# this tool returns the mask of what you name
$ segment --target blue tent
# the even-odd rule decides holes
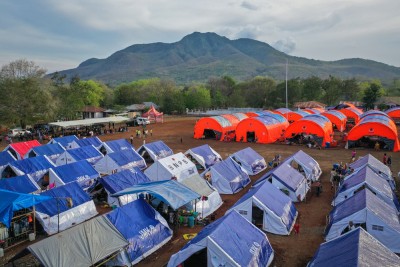
[[[97,136],[93,136],[95,137],[84,138],[76,140],[71,143],[71,148],[76,148],[88,146],[93,146],[98,149],[102,146],[102,142]]]
[[[202,176],[211,182],[212,185],[217,189],[220,194],[233,194],[238,192],[248,185],[251,181],[248,175],[240,166],[236,164],[229,158],[216,164],[204,171],[201,175]]]
[[[125,262],[122,255],[118,257],[115,263],[119,266],[130,266],[130,264],[135,264],[155,251],[171,239],[172,235],[172,231],[163,217],[156,211],[145,201],[143,199],[139,199],[128,204],[118,208],[105,215],[123,236],[123,237],[129,241],[129,245],[125,253],[130,262]]]
[[[186,156],[190,155],[197,163],[201,165],[203,169],[209,168],[218,162],[222,161],[222,157],[214,150],[207,144],[205,144],[188,150],[184,153]]]
[[[73,135],[67,135],[69,136],[58,137],[52,138],[49,142],[49,144],[58,143],[62,145],[65,149],[67,149],[71,148],[72,141],[73,142],[78,140],[77,136]]]
[[[128,149],[134,149],[134,147],[125,139],[119,139],[115,140],[112,140],[103,142],[102,146],[100,147],[100,151],[104,154],[115,152]]]
[[[31,207],[37,205],[42,202],[50,200],[52,198],[49,196],[44,196],[29,194],[25,194],[21,193],[13,192],[6,190],[0,189],[0,220],[6,227],[10,227],[10,224],[13,216],[13,212],[22,209]]]
[[[172,255],[168,263],[168,267],[175,267],[184,262],[194,254],[204,249],[207,249],[207,266],[269,266],[273,260],[274,252],[270,243],[266,235],[260,230],[249,222],[234,210],[206,227],[198,233],[196,237],[188,242],[180,251]]]
[[[0,152],[0,172],[2,172],[5,167],[11,162],[16,161],[16,160],[8,150],[6,151],[4,151]]]
[[[55,163],[56,159],[65,151],[64,147],[57,143],[53,143],[55,144],[48,144],[35,147],[31,148],[25,155],[25,158],[27,158],[39,156],[47,156],[51,161]]]
[[[255,175],[259,173],[267,168],[267,164],[264,158],[253,149],[249,147],[248,147],[236,152],[229,157],[233,160],[233,161],[237,163],[250,175]]]
[[[49,169],[49,183],[53,186],[60,186],[72,182],[76,182],[80,185],[82,189],[87,190],[90,186],[94,184],[95,179],[101,176],[94,168],[90,163],[85,160],[75,162],[68,164],[59,166]]]
[[[37,182],[47,173],[50,168],[55,167],[55,165],[45,156],[38,156],[36,157],[19,160],[12,162],[8,165],[13,171],[16,175],[14,176],[21,176],[19,175],[29,174],[33,178],[35,182]],[[5,170],[6,171],[7,167]]]
[[[400,258],[363,229],[360,227],[328,242],[322,243],[313,258],[307,266],[310,267],[327,267],[346,266],[350,267],[365,266],[393,266],[391,267],[399,266],[400,262]]]
[[[131,149],[125,149],[127,150],[122,150],[107,154],[102,158],[94,164],[94,168],[101,174],[110,174],[126,169],[130,169],[136,167],[142,169],[146,168],[146,162],[135,150]]]
[[[23,193],[27,194],[35,192],[41,189],[39,187],[36,183],[29,175],[23,175],[21,176],[16,176],[18,177],[0,179],[0,189],[16,192]]]
[[[279,235],[289,235],[293,227],[298,214],[297,210],[294,205],[290,197],[286,195],[270,183],[265,181],[252,188],[247,193],[234,204],[228,212],[235,210],[249,221],[252,222],[253,216],[252,212],[253,210],[253,205],[263,211],[263,221],[262,230]]]
[[[137,168],[129,169],[121,171],[111,175],[105,176],[98,181],[103,185],[105,189],[108,194],[108,205],[114,205],[121,206],[137,198],[131,195],[127,195],[121,196],[117,198],[112,197],[111,194],[114,194],[137,184],[141,184],[151,182],[149,178],[141,171]]]
[[[61,231],[64,230],[91,218],[97,215],[97,211],[93,201],[92,201],[87,193],[80,187],[78,183],[74,182],[51,189],[41,193],[41,196],[48,196],[54,198],[50,201],[37,205],[36,210],[36,216],[46,232],[49,234],[55,234],[58,230],[58,224]],[[72,199],[72,207],[68,204],[67,198]]]
[[[194,192],[182,184],[176,181],[172,180],[166,180],[160,181],[147,183],[143,184],[138,184],[112,195],[113,197],[120,196],[127,194],[135,194],[143,192],[145,193],[149,193],[170,206],[175,210],[183,206],[196,199],[200,198],[200,195]]]
[[[60,156],[56,161],[56,165],[58,166],[63,165],[82,160],[86,160],[87,161],[91,164],[93,165],[102,158],[103,158],[103,154],[99,153],[101,152],[93,146],[89,145],[87,146],[65,150],[64,154],[63,152]]]
[[[287,163],[293,167],[297,165],[297,169],[301,171],[307,179],[309,181],[318,181],[322,173],[322,171],[317,161],[310,156],[308,154],[301,150],[298,151],[287,158],[282,162]]]
[[[141,146],[137,151],[142,157],[146,159],[146,161],[156,161],[162,158],[164,158],[173,155],[173,153],[172,149],[167,146],[163,141],[156,141],[154,142],[148,143]]]

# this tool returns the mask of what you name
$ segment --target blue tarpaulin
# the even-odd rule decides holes
[[[222,160],[221,156],[212,149],[209,145],[205,144],[194,148],[189,149],[185,154],[189,154],[202,164],[203,168],[208,168],[212,166],[216,163],[222,161]]]
[[[236,152],[230,156],[233,160],[239,164],[249,175],[255,175],[266,169],[267,165],[265,159],[253,149],[249,147],[248,147]]]
[[[128,240],[129,244],[127,251],[128,256],[131,263],[136,263],[157,249],[168,241],[172,236],[172,232],[164,218],[161,217],[159,213],[154,210],[149,204],[142,199],[138,199],[114,210],[105,215],[124,237]]]
[[[143,156],[143,153],[147,151],[153,160],[156,161],[162,158],[164,158],[173,155],[173,152],[171,148],[166,145],[163,141],[157,141],[146,144],[142,146],[137,150],[140,155]]]
[[[50,144],[54,143],[58,143],[62,145],[65,149],[71,148],[71,143],[78,140],[77,136],[73,135],[69,135],[69,136],[58,137],[52,138],[49,142]]]
[[[31,207],[39,204],[44,201],[48,202],[51,198],[50,196],[46,196],[29,194],[18,193],[0,189],[0,220],[6,227],[10,227],[10,224],[13,216],[13,212],[22,209]]]
[[[103,142],[102,149],[103,147],[106,149],[107,153],[110,153],[128,149],[134,149],[134,147],[125,139],[119,139],[115,140],[112,140]],[[100,150],[102,151],[101,148]]]
[[[126,170],[110,175],[105,176],[99,180],[100,182],[109,193],[113,194],[128,188],[137,184],[149,183],[151,181],[143,172],[136,168],[132,169]]]
[[[79,147],[91,146],[92,145],[96,148],[100,148],[102,144],[102,142],[99,138],[95,136],[96,137],[91,137],[87,138],[79,139],[73,142],[72,143],[72,147],[76,148]]]
[[[47,156],[53,163],[58,158],[60,154],[61,154],[65,151],[64,147],[60,144],[56,143],[52,144],[48,144],[35,147],[31,148],[29,152],[24,156],[26,157],[45,156]]]
[[[274,252],[270,243],[265,234],[260,230],[249,222],[234,210],[206,227],[193,239],[188,242],[179,252],[171,256],[167,267],[175,267],[182,263],[192,255],[201,250],[207,249],[208,262],[212,262],[214,266],[268,266],[272,261],[274,256]]]
[[[176,181],[172,180],[163,180],[165,181],[160,181],[142,184],[135,185],[131,187],[112,195],[114,197],[121,196],[127,194],[135,194],[139,193],[144,192],[148,193],[154,196],[170,206],[175,210],[185,205],[193,200],[200,198],[200,195],[194,192],[182,184]]]
[[[0,171],[7,165],[11,162],[16,161],[16,160],[9,151],[4,151],[0,152]]]
[[[11,167],[16,173],[18,175],[30,174],[33,179],[37,182],[38,181],[47,173],[50,168],[55,167],[55,165],[45,156],[38,156],[36,157],[19,160],[12,162],[9,164]]]
[[[29,177],[29,175],[24,175],[20,176],[16,176],[18,177],[0,179],[0,189],[11,191],[15,192],[28,194],[31,193],[38,191],[40,189],[38,185],[34,182],[32,178]]]

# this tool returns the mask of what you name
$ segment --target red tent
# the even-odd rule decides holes
[[[142,114],[142,117],[148,117],[151,122],[159,122],[163,123],[163,113],[156,110],[154,106],[151,106],[151,107],[147,112]]]
[[[13,143],[7,146],[4,150],[5,151],[10,151],[13,156],[19,160],[24,158],[25,155],[31,148],[42,145],[36,140],[32,140],[30,141]]]

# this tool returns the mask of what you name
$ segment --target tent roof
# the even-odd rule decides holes
[[[37,155],[44,155],[48,156],[60,154],[65,151],[64,147],[60,144],[58,143],[55,143],[51,144],[47,144],[39,146],[34,147],[30,149],[30,151],[34,151],[36,154]]]
[[[302,183],[305,178],[302,174],[292,167],[287,163],[283,162],[277,167],[264,174],[254,185],[257,185],[263,181],[268,179],[272,176],[279,180],[280,182],[290,189],[295,192],[297,190],[298,186]]]
[[[197,246],[206,247],[208,246],[202,242],[205,238],[211,239],[222,251],[219,254],[224,258],[224,254],[232,260],[239,266],[267,266],[269,261],[273,254],[273,250],[265,234],[244,218],[235,211],[232,211],[211,224],[203,228],[203,230],[198,233],[196,237],[189,241],[180,251],[187,249],[192,246],[199,247]],[[249,249],[255,245],[253,244],[257,244],[257,253],[251,253]],[[178,258],[176,263],[181,263],[184,258]],[[179,251],[177,254],[173,255],[171,259],[173,259],[175,255],[179,257]],[[168,266],[172,266],[171,260]]]
[[[60,234],[57,234],[31,245],[28,248],[39,261],[45,266],[55,266],[64,267],[75,266],[79,267],[84,266],[91,266],[127,246],[129,243],[108,219],[103,216],[99,216],[90,220],[64,231]]]
[[[83,177],[89,177],[90,179],[94,179],[100,176],[99,174],[89,162],[85,160],[81,160],[79,161],[78,161],[67,164],[54,167],[52,169],[57,176],[65,183],[73,182],[78,180]]]
[[[280,123],[278,120],[273,117],[269,116],[259,116],[257,117],[253,117],[248,119],[251,120],[255,120],[259,121],[263,124],[267,126],[270,125],[274,125]]]
[[[25,173],[26,174],[30,174],[35,173],[35,172],[49,169],[56,166],[45,156],[35,156],[37,157],[28,158],[15,161],[10,163],[10,165]]]
[[[148,151],[151,151],[157,158],[153,160],[156,160],[167,157],[168,156],[173,155],[173,150],[162,141],[156,141],[154,142],[148,143],[141,146],[138,150],[139,151],[140,151],[142,147]]]
[[[385,112],[377,110],[369,110],[360,115],[360,119],[361,119],[367,116],[374,115],[380,115],[386,117],[390,118],[389,117]]]
[[[149,193],[153,195],[164,202],[167,203],[175,210],[188,203],[193,200],[197,199],[201,196],[194,192],[182,184],[176,181],[172,180],[165,180],[163,181],[153,182],[142,184],[138,184],[117,193],[111,196],[119,196],[127,194],[132,194],[136,193],[145,192]]]
[[[248,175],[237,165],[234,163],[232,159],[228,158],[218,163],[209,168],[214,170],[223,176],[226,180],[231,181],[235,180],[238,176],[238,175],[246,177],[246,179],[249,179]]]
[[[260,112],[257,112],[257,115],[258,113],[260,117],[270,117],[275,119],[276,120],[277,120],[282,123],[288,123],[287,119],[282,115],[280,114],[274,113],[270,111],[264,111]]]
[[[19,193],[6,190],[0,189],[0,222],[4,224],[6,227],[10,227],[11,221],[13,216],[13,212],[24,208],[28,208],[39,204],[44,201],[49,201],[52,197],[47,196]]]
[[[203,158],[205,165],[206,169],[207,168],[222,160],[221,156],[215,151],[207,144],[205,144],[194,148],[192,148],[185,152],[185,154],[192,153],[198,156]]]
[[[40,188],[39,187],[29,175],[23,175],[21,176],[20,176],[9,178],[0,179],[0,189],[16,192],[28,194],[39,190]]]
[[[65,151],[65,153],[67,153],[76,160],[78,161],[80,160],[97,159],[94,161],[97,161],[104,156],[94,146],[90,145],[88,146],[87,146],[71,149]]]
[[[163,224],[159,219],[158,213],[143,199],[138,199],[114,210],[105,215],[109,220],[128,241],[129,241],[130,245],[127,250],[131,263],[143,256],[164,242],[168,238],[172,237],[172,231],[168,226]]]
[[[103,142],[103,144],[107,145],[110,149],[114,152],[127,149],[134,149],[134,147],[125,139],[118,139],[116,140],[112,140]]]
[[[309,267],[320,266],[332,267],[341,266],[398,266],[400,259],[397,255],[377,240],[362,228],[360,226],[354,230],[325,243],[321,244],[313,258],[310,262]]]
[[[291,112],[292,112],[292,110],[285,108],[277,108],[279,109],[275,109],[275,111],[281,114],[285,114]]]
[[[213,117],[205,118],[201,118],[204,119],[213,119],[217,121],[222,128],[230,127],[233,126],[233,123],[229,120],[226,118],[222,116],[211,116]]]
[[[331,225],[355,213],[364,209],[370,210],[373,213],[394,230],[400,233],[400,224],[399,219],[397,215],[397,210],[393,207],[386,203],[375,195],[368,189],[364,189],[353,196],[347,199],[336,206],[330,213],[331,222],[330,225]]]
[[[0,153],[0,166],[2,166],[6,165],[11,162],[16,161],[16,160],[9,151],[3,151],[1,152]]]
[[[104,186],[106,190],[112,194],[116,193],[128,188],[137,184],[141,184],[151,182],[149,178],[142,172],[137,168],[133,168],[135,169],[130,169],[121,171],[111,175],[105,176],[98,181]]]
[[[152,107],[146,112],[142,114],[143,117],[147,117],[151,115],[154,116],[160,116],[164,114],[162,112],[158,112],[155,108],[154,106],[150,106]]]
[[[101,146],[102,145],[102,141],[96,136],[92,137],[91,137],[79,139],[75,141],[74,142],[80,147],[88,146],[92,145],[97,148]]]
[[[119,123],[124,122],[129,120],[129,118],[120,116],[115,116],[113,117],[95,118],[79,120],[55,122],[49,123],[49,125],[58,126],[64,128],[82,126],[90,126],[95,124],[110,123]]]
[[[36,206],[36,210],[41,213],[49,215],[51,217],[58,214],[58,212],[62,213],[70,209],[67,205],[65,199],[57,199],[57,197],[65,198],[70,197],[73,203],[73,207],[76,207],[91,200],[88,194],[80,187],[78,183],[74,182],[65,185],[56,187],[50,190],[45,191],[40,194],[42,196],[48,196],[54,199],[51,200],[46,202],[47,203],[42,203]],[[58,211],[57,205],[60,209]]]
[[[319,165],[317,161],[309,155],[303,151],[301,150],[298,151],[287,158],[283,161],[288,163],[291,161],[295,161],[306,168],[308,168],[309,169]]]
[[[234,114],[230,114],[234,116],[240,121],[249,117],[244,113],[232,113]]]
[[[251,166],[253,163],[257,163],[261,160],[265,160],[264,158],[253,149],[251,147],[247,147],[234,153],[229,157],[235,157],[236,160],[240,162],[245,162],[249,165]]]
[[[53,138],[49,141],[52,142],[59,143],[65,148],[66,148],[74,141],[80,140],[74,135],[67,135],[69,136],[57,137]]]
[[[127,165],[131,163],[139,163],[137,164],[141,166],[137,166],[142,168],[142,169],[146,167],[144,159],[134,150],[132,149],[128,149],[124,150],[120,150],[112,153],[108,153],[105,157],[111,159],[115,162],[120,166],[123,166]],[[141,162],[143,164],[139,164]]]
[[[200,176],[200,175],[196,173],[186,178],[182,181],[179,183],[181,183],[193,191],[201,195],[202,196],[208,196],[212,194],[215,190],[208,184],[206,180],[201,177]]]
[[[379,171],[386,175],[388,179],[389,178],[392,179],[391,172],[390,168],[379,160],[370,154],[367,154],[367,155],[348,165],[354,169],[358,169],[364,166],[365,165],[370,165],[374,170]]]
[[[9,146],[10,147],[17,153],[19,154],[20,158],[24,158],[25,155],[31,148],[42,145],[36,140],[32,140],[30,141],[13,143],[8,146],[5,150],[7,150]]]
[[[342,113],[336,110],[328,110],[330,111],[325,111],[325,112],[320,115],[329,114],[330,114],[342,120],[345,120],[347,117]]]

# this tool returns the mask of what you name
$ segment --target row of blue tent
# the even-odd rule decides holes
[[[335,198],[332,202],[333,208],[328,217],[328,221],[325,231],[325,238],[326,242],[321,245],[308,266],[399,266],[400,259],[396,254],[400,253],[400,233],[399,204],[392,188],[394,182],[389,168],[370,154],[369,154],[350,164],[354,171],[346,176],[339,186]]]

